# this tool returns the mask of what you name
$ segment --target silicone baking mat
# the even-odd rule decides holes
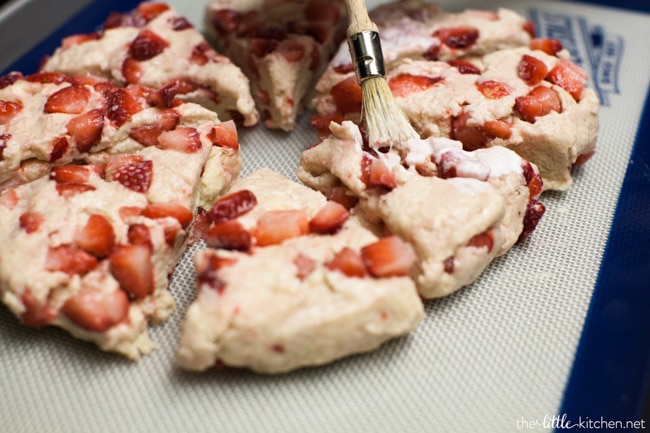
[[[439,2],[448,11],[508,7],[534,20],[540,36],[559,38],[588,73],[602,103],[597,154],[585,165],[574,170],[575,185],[565,193],[544,192],[542,199],[548,210],[533,236],[494,262],[474,284],[446,298],[427,302],[425,320],[411,336],[390,342],[372,353],[350,357],[325,367],[309,368],[274,377],[227,369],[194,375],[177,370],[171,363],[178,337],[180,322],[194,292],[191,256],[199,245],[188,251],[175,273],[171,287],[178,310],[168,322],[150,331],[158,349],[136,363],[103,352],[56,329],[30,329],[21,325],[4,307],[0,308],[0,432],[14,433],[129,432],[486,432],[581,430],[635,431],[646,428],[644,405],[650,342],[650,118],[647,96],[650,79],[650,3],[645,0],[584,2],[451,0]],[[42,56],[52,51],[64,35],[93,31],[111,10],[130,10],[137,1],[77,1],[69,10],[79,12],[68,20],[51,16],[61,26],[54,29],[29,23],[27,9],[64,8],[68,2],[14,1],[0,8],[0,57],[9,70],[33,72]],[[293,133],[272,132],[262,127],[240,131],[245,175],[266,165],[294,179],[300,152],[316,140],[306,112]],[[169,2],[201,30],[206,0],[176,1]],[[24,42],[15,58],[6,47],[26,27],[34,40]],[[369,8],[382,2],[368,1]]]

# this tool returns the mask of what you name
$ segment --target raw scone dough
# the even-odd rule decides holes
[[[378,237],[351,216],[332,233],[305,233],[268,246],[253,245],[247,252],[222,249],[210,249],[199,252],[195,258],[198,280],[197,298],[189,308],[183,324],[176,362],[183,369],[204,370],[217,365],[244,367],[263,373],[279,373],[302,367],[320,365],[349,355],[373,350],[389,339],[407,334],[415,328],[423,316],[423,307],[412,281],[407,275],[393,276],[351,276],[332,266],[335,257],[343,250],[358,258],[362,249],[377,242]],[[257,199],[256,205],[234,219],[253,234],[266,213],[277,211],[304,212],[310,222],[328,202],[322,194],[295,183],[266,168],[237,181],[224,200],[241,191],[251,192]]]

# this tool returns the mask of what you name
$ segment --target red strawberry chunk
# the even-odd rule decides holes
[[[79,194],[96,190],[95,186],[80,183],[72,182],[68,182],[66,183],[56,183],[55,187],[59,195],[67,199],[71,198]]]
[[[537,38],[533,38],[530,42],[529,47],[532,50],[539,50],[553,56],[557,56],[560,51],[562,51],[563,47],[562,42],[556,39]]]
[[[201,149],[202,145],[199,132],[194,127],[183,127],[172,130],[163,132],[158,136],[158,147],[165,150],[174,150],[186,153],[194,153]]]
[[[129,54],[131,58],[140,61],[146,61],[162,53],[169,45],[167,41],[153,31],[144,28],[132,42],[129,48]]]
[[[130,245],[142,245],[152,249],[153,245],[151,240],[151,236],[149,228],[144,224],[137,223],[129,226],[127,233],[127,237]]]
[[[535,170],[530,162],[524,161],[522,164],[522,170],[524,178],[529,189],[530,198],[537,199],[543,190],[543,181],[539,173]]]
[[[105,257],[109,255],[115,243],[115,235],[113,227],[106,217],[99,214],[91,214],[88,219],[85,226],[80,230],[75,239],[77,245],[97,257]]]
[[[74,139],[75,145],[80,152],[87,152],[96,144],[101,140],[104,124],[104,114],[102,109],[95,109],[89,111],[74,118],[69,121],[66,126],[67,131]]]
[[[20,227],[24,229],[28,233],[32,233],[38,231],[45,220],[45,216],[41,213],[37,212],[25,212],[19,217],[19,221]]]
[[[221,248],[231,250],[247,251],[251,248],[252,240],[250,233],[236,220],[230,220],[219,223],[213,224],[207,229],[204,235],[204,240],[207,245],[212,248]]]
[[[138,162],[128,163],[117,167],[112,175],[112,180],[118,182],[124,186],[134,191],[143,193],[148,191],[152,181],[153,171],[153,162],[149,160],[143,160]]]
[[[154,204],[150,204],[146,206],[142,214],[143,216],[154,219],[170,217],[176,219],[183,228],[187,228],[191,223],[193,219],[193,214],[191,210],[182,205],[174,203],[158,203]]]
[[[74,323],[84,329],[94,332],[103,332],[116,325],[124,321],[127,317],[129,309],[129,301],[126,294],[121,290],[115,290],[109,293],[104,293],[94,288],[84,287],[73,297],[68,299],[63,306],[61,312]]]
[[[454,67],[462,74],[473,74],[480,75],[481,72],[479,68],[472,63],[466,60],[457,59],[447,60],[448,64]]]
[[[169,5],[161,2],[142,2],[136,9],[139,14],[145,19],[149,21],[155,18],[162,13],[170,9]]]
[[[160,124],[155,123],[153,124],[148,124],[139,126],[132,129],[129,133],[129,137],[132,138],[142,145],[147,147],[154,146],[158,144],[158,138],[162,132],[162,128]]]
[[[67,245],[63,245],[56,247],[49,247],[46,258],[46,270],[54,272],[57,271],[65,272],[69,275],[80,275],[82,276],[95,269],[98,263],[97,259],[92,255],[84,250],[75,246]]]
[[[203,259],[196,264],[197,278],[198,284],[201,286],[206,285],[213,289],[220,294],[225,290],[225,283],[219,278],[218,271],[224,267],[233,265],[236,263],[236,259],[228,257],[222,257],[213,252],[211,254],[207,254],[202,257]]]
[[[4,151],[7,145],[7,143],[11,137],[11,134],[0,134],[0,161],[4,160]]]
[[[410,245],[397,236],[389,236],[380,239],[374,243],[364,246],[361,250],[361,257],[369,273],[376,277],[388,277],[409,276],[412,265],[415,263],[416,257],[414,251]]]
[[[443,81],[443,77],[431,77],[419,75],[403,74],[398,76],[391,78],[388,84],[394,96],[399,97],[405,97],[413,93],[425,91],[436,84]]]
[[[523,229],[517,241],[518,242],[522,242],[534,231],[543,215],[545,212],[545,208],[544,204],[538,201],[533,199],[534,200],[529,200],[523,222]]]
[[[281,43],[276,47],[275,52],[283,56],[286,61],[290,63],[298,62],[305,57],[305,49],[304,45],[297,41],[291,40],[286,40]]]
[[[354,207],[358,202],[358,197],[351,194],[347,188],[340,186],[336,186],[331,189],[329,199],[342,205],[348,210]]]
[[[475,44],[479,37],[479,30],[472,27],[459,26],[459,27],[442,28],[435,31],[433,36],[441,40],[442,43],[453,49],[463,49],[468,48]]]
[[[347,220],[350,214],[344,206],[334,201],[328,201],[316,214],[309,222],[309,228],[311,232],[324,234],[333,233],[339,230]]]
[[[239,149],[239,145],[237,129],[234,121],[227,121],[215,125],[207,135],[213,144],[213,145],[232,149],[236,150]]]
[[[367,275],[366,267],[360,254],[348,247],[345,247],[336,254],[326,265],[327,268],[334,271],[339,271],[349,277],[356,277],[361,278]]]
[[[64,50],[73,47],[71,46],[79,45],[86,42],[100,39],[102,35],[99,31],[87,34],[77,34],[66,37],[62,39],[61,45]]]
[[[397,182],[392,172],[388,168],[382,160],[373,158],[364,153],[362,161],[362,176],[361,180],[369,187],[378,187],[392,190],[397,186]]]
[[[305,254],[299,253],[293,258],[293,263],[297,269],[296,276],[302,281],[314,271],[317,265],[316,261],[311,258]]]
[[[22,110],[23,106],[18,102],[0,100],[0,125],[5,125]]]
[[[121,72],[124,79],[127,84],[136,84],[140,82],[143,72],[139,61],[130,57],[127,57],[122,64]]]
[[[66,183],[70,182],[79,183],[87,183],[90,177],[91,170],[88,166],[68,165],[54,166],[50,174],[50,178],[58,183]]]
[[[548,72],[548,69],[545,63],[541,60],[533,56],[524,54],[518,66],[518,75],[527,85],[537,85],[545,78]]]
[[[491,252],[494,246],[494,241],[495,239],[494,234],[491,229],[487,230],[474,236],[469,240],[467,245],[471,247],[478,248],[486,248],[488,253]]]
[[[561,60],[555,67],[551,69],[546,77],[546,80],[561,87],[571,94],[577,102],[581,96],[588,79],[588,75],[584,70],[574,63],[568,60]]]
[[[288,239],[294,238],[309,233],[309,225],[306,213],[301,210],[276,210],[274,211],[268,211],[261,215],[256,226],[253,230],[253,235],[258,246],[265,246],[278,244]]]
[[[362,101],[362,90],[357,81],[355,76],[351,76],[334,85],[331,89],[330,93],[337,108],[337,110],[343,113],[357,113],[361,111]]]
[[[487,80],[483,81],[476,82],[476,87],[486,98],[491,99],[499,99],[509,95],[513,89],[510,86],[504,83],[493,80]]]
[[[60,159],[65,154],[69,147],[69,140],[65,137],[59,137],[54,139],[53,138],[52,150],[50,154],[50,162],[54,162]]]
[[[329,133],[329,126],[331,122],[340,123],[344,120],[344,115],[339,111],[327,114],[314,114],[311,119],[310,122],[318,132],[325,133]]]
[[[223,222],[236,218],[248,212],[257,205],[257,200],[255,195],[249,190],[241,190],[229,194],[217,200],[209,212],[208,217],[211,221],[217,224]]]
[[[143,299],[154,292],[154,272],[150,248],[144,245],[118,245],[109,256],[110,267],[110,271],[118,282],[121,288],[129,294],[137,299]]]
[[[83,113],[86,110],[91,94],[87,87],[72,85],[59,90],[48,97],[43,110],[47,113],[56,113],[79,114]]]
[[[50,324],[56,317],[56,310],[46,303],[44,304],[40,302],[34,297],[29,288],[27,288],[22,294],[21,298],[25,311],[21,314],[20,319],[26,326],[35,327],[41,327]]]
[[[559,97],[552,89],[542,86],[537,86],[530,91],[528,95],[517,97],[515,101],[515,108],[521,115],[524,120],[533,124],[537,118],[548,114],[552,111],[559,112],[561,111],[561,103]]]
[[[136,100],[126,89],[120,88],[114,88],[109,91],[107,97],[107,108],[106,115],[117,127],[121,126],[132,118],[132,116],[142,110],[142,108]]]

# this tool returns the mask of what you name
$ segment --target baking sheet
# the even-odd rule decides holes
[[[603,282],[601,263],[612,245],[608,243],[625,175],[636,160],[631,160],[650,80],[650,15],[584,3],[504,0],[499,3],[534,19],[540,35],[560,38],[591,75],[603,103],[597,153],[587,164],[574,170],[575,185],[565,193],[546,192],[541,197],[548,209],[533,236],[494,262],[476,283],[447,298],[426,303],[426,319],[411,336],[390,342],[374,353],[351,357],[324,367],[305,369],[275,377],[228,369],[195,374],[178,371],[171,364],[184,311],[193,298],[193,275],[190,258],[197,246],[188,251],[175,274],[171,289],[178,304],[176,314],[167,322],[150,330],[158,350],[136,363],[97,350],[93,345],[78,341],[58,329],[31,329],[24,327],[4,308],[0,308],[0,432],[172,432],[191,431],[242,432],[483,432],[552,431],[569,405],[565,394],[580,341],[584,341],[583,326],[597,289]],[[245,175],[266,165],[294,179],[300,152],[316,140],[307,112],[291,134],[258,128],[240,131]],[[93,11],[84,13],[45,40],[16,65],[23,72],[37,64],[43,46],[56,46],[56,40],[78,28],[89,31],[101,22],[99,11],[136,4],[128,1],[95,1]],[[205,1],[175,1],[169,2],[200,29]],[[639,421],[642,393],[626,393],[624,405],[630,419],[607,419],[603,421]],[[493,7],[480,0],[440,1],[446,10]],[[616,372],[596,371],[586,375],[596,383]],[[0,21],[0,42],[4,40],[12,16]],[[635,342],[647,356],[650,341]],[[627,245],[628,252],[638,258],[634,247]],[[620,402],[621,395],[612,395],[613,402]],[[367,1],[370,8],[382,1]],[[640,389],[644,378],[636,375]],[[632,329],[645,324],[633,322]]]

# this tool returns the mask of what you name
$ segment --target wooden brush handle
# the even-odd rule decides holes
[[[378,31],[377,27],[370,18],[366,7],[365,0],[346,0],[346,6],[350,20],[350,24],[348,28],[348,36],[364,31]]]

